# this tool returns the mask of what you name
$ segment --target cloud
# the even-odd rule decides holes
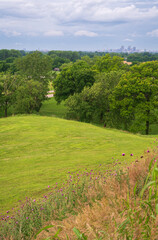
[[[94,37],[98,36],[98,34],[94,32],[87,31],[83,30],[75,32],[75,34],[73,35],[77,36],[81,36]]]
[[[16,31],[12,31],[2,30],[3,33],[8,37],[14,37],[21,36],[21,33]]]
[[[65,34],[61,31],[53,30],[49,31],[48,31],[44,33],[44,36],[52,37],[53,36],[62,36]]]
[[[157,29],[155,30],[154,30],[150,32],[149,32],[146,34],[152,37],[158,37],[158,29]]]
[[[110,45],[115,43],[121,44],[125,41],[129,42],[134,40],[135,44],[139,37],[138,44],[142,38],[148,35],[151,36],[157,36],[157,30],[152,31],[158,19],[158,9],[157,0],[144,0],[146,1],[138,0],[90,0],[52,0],[7,0],[0,0],[0,28],[3,35],[9,37],[9,36],[20,37],[20,42],[22,37],[26,39],[37,37],[45,39],[49,42],[49,38],[57,36],[65,38],[65,42],[62,41],[61,46],[67,43],[66,41],[70,42],[69,37],[70,37],[77,42],[77,37],[83,36],[90,37],[84,40],[93,42],[93,44],[103,44]],[[97,43],[95,41],[95,37],[97,37]],[[122,43],[118,43],[119,40]],[[34,42],[32,41],[30,45]]]
[[[125,38],[127,39],[125,39],[122,41],[133,42],[133,39]]]

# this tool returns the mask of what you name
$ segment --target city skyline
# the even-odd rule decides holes
[[[18,49],[35,50],[39,49],[46,50],[73,50],[80,51],[104,51],[108,49],[116,49],[124,45],[126,49],[129,45],[136,46],[136,48],[142,50],[146,49],[152,51],[158,51],[158,42],[158,1],[154,0],[150,1],[122,0],[118,1],[114,0],[83,0],[79,1],[75,0],[67,0],[66,2],[62,0],[53,0],[55,1],[47,0],[44,1],[40,0],[0,0],[0,49]]]

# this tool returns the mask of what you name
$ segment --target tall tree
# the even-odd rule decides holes
[[[57,77],[54,81],[53,86],[54,84],[55,94],[55,98],[58,103],[59,103],[63,100],[67,99],[69,96],[75,94],[73,93],[78,93],[82,91],[85,86],[92,86],[95,80],[94,76],[95,76],[96,71],[92,70],[87,62],[86,62],[82,60],[79,60],[73,64],[68,64]]]
[[[20,83],[20,80],[18,76],[17,75],[13,75],[9,72],[5,73],[1,73],[0,76],[0,86],[1,90],[0,101],[1,111],[3,111],[4,109],[5,117],[7,117],[8,109],[13,103],[15,98],[15,93],[17,88]]]
[[[44,55],[40,52],[36,51],[23,57],[16,60],[16,66],[20,73],[20,74],[29,79],[33,79],[47,84],[48,76],[48,72],[51,71],[52,67],[52,60],[50,56]]]
[[[28,113],[32,113],[34,110],[38,112],[42,104],[42,101],[46,99],[46,95],[48,90],[48,83],[51,77],[50,76],[49,72],[51,71],[52,67],[52,59],[48,56],[36,51],[23,57],[24,58],[17,59],[16,64],[16,66],[23,81],[21,85],[17,88],[16,93],[16,102],[15,106],[16,112],[24,113],[24,112]]]
[[[158,69],[158,61],[154,61],[152,62],[141,63],[140,65],[136,65],[132,67],[130,72],[125,74],[112,94],[111,99],[111,109],[115,115],[120,116],[121,122],[125,125],[127,129],[137,127],[135,123],[136,121],[140,123],[144,123],[145,134],[149,134],[149,127],[152,120],[156,118],[156,109],[158,109],[158,73],[157,75]]]
[[[110,107],[109,104],[109,96],[113,90],[114,88],[118,83],[123,72],[121,71],[114,71],[116,72],[105,73],[101,73],[97,75],[96,76],[96,81],[91,88],[89,87],[85,87],[82,91],[82,92],[69,97],[66,101],[67,111],[67,117],[69,118],[87,122],[98,122],[96,123],[104,122],[105,126],[107,124],[107,120]]]

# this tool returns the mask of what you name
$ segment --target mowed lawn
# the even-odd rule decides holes
[[[19,200],[23,200],[27,197],[32,197],[34,198],[42,196],[48,189],[49,184],[51,188],[56,182],[59,184],[67,178],[69,171],[77,171],[86,169],[95,169],[101,164],[107,165],[113,162],[113,158],[128,162],[135,159],[140,159],[140,157],[148,148],[152,147],[156,136],[145,136],[130,134],[122,131],[102,128],[89,124],[52,117],[32,115],[18,116],[0,119],[0,206],[1,212],[8,210],[17,205]],[[120,156],[123,152],[127,155],[124,157]],[[134,157],[130,157],[131,153],[133,153]]]

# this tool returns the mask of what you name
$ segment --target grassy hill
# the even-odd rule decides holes
[[[144,136],[131,134],[122,131],[111,129],[106,129],[89,124],[66,120],[53,117],[32,115],[28,116],[18,116],[0,119],[0,191],[0,208],[2,212],[7,210],[17,205],[19,200],[23,200],[27,197],[38,197],[48,191],[48,184],[51,188],[56,182],[59,184],[66,179],[66,176],[69,171],[78,171],[86,168],[91,169],[95,169],[99,168],[100,164],[107,166],[113,162],[113,158],[118,159],[122,164],[126,164],[134,159],[139,158],[147,149],[151,147],[156,137],[157,136]],[[123,158],[122,153],[126,153]],[[133,153],[133,158],[129,155]]]

